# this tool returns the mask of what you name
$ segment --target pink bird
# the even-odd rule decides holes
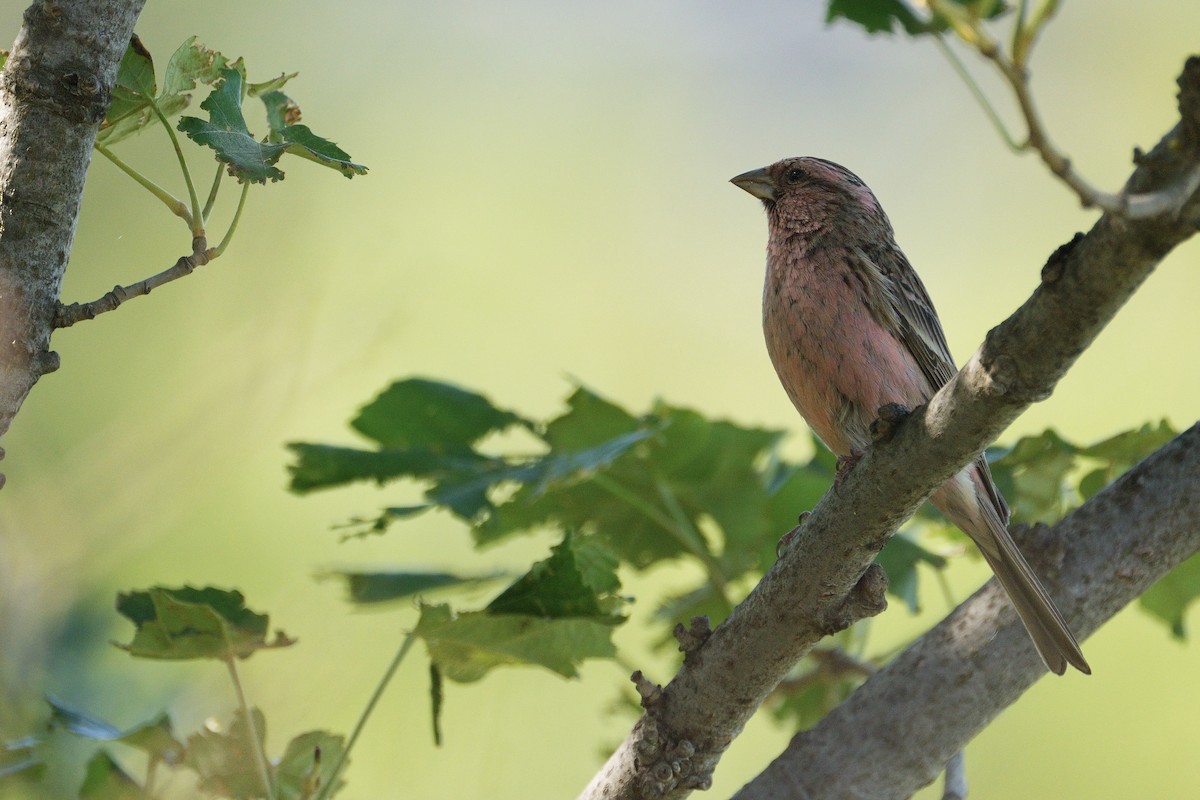
[[[763,324],[768,352],[788,397],[817,435],[842,461],[852,461],[872,443],[869,428],[881,407],[892,402],[914,408],[925,403],[957,372],[935,309],[920,279],[896,243],[889,220],[871,190],[849,170],[817,157],[792,158],[734,177],[731,182],[763,201],[768,214],[769,235],[763,305]],[[934,492],[929,501],[975,542],[1006,592],[1048,669],[1062,675],[1068,663],[1083,673],[1091,670],[1068,626],[1008,533],[1009,509],[994,484],[986,461],[981,456]]]

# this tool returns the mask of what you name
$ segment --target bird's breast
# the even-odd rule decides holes
[[[869,427],[881,406],[895,402],[913,407],[927,400],[930,393],[918,364],[894,333],[873,315],[866,297],[867,285],[853,272],[853,260],[837,250],[819,250],[797,259],[769,259],[763,299],[763,324],[768,352],[780,379],[793,404],[817,434],[837,455],[867,448],[870,441]]]

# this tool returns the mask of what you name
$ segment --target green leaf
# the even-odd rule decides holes
[[[177,128],[198,144],[210,147],[215,151],[217,159],[228,166],[230,173],[240,182],[264,183],[269,179],[274,182],[283,179],[284,173],[274,166],[288,146],[284,143],[259,142],[250,134],[242,112],[242,76],[237,70],[226,68],[221,71],[223,81],[201,104],[201,108],[209,112],[209,120],[205,121],[195,117],[181,117]]]
[[[188,738],[186,763],[199,777],[198,785],[200,789],[218,796],[246,800],[264,797],[263,781],[256,768],[255,739],[242,711],[237,711],[227,733],[211,723],[203,730]],[[266,721],[261,711],[255,708],[251,710],[259,749],[264,746],[266,735]]]
[[[262,94],[260,98],[266,108],[268,127],[273,137],[272,141],[279,141],[278,132],[285,128],[298,122],[302,116],[297,104],[282,92],[272,90]],[[250,95],[254,95],[254,88],[251,87]]]
[[[418,378],[411,378],[394,383],[360,411],[351,424],[356,431],[386,447],[425,447],[450,451],[463,449],[490,433],[501,431],[515,424],[530,424],[514,413],[499,409],[483,396],[449,384]]]
[[[286,146],[286,152],[293,154],[338,171],[347,178],[352,178],[356,175],[364,175],[369,171],[366,166],[351,161],[351,157],[333,142],[315,134],[306,125],[296,124],[284,127],[276,132]]]
[[[997,485],[1010,504],[1013,520],[1029,524],[1038,522],[1055,523],[1066,510],[1067,490],[1064,479],[1075,466],[1078,449],[1050,429],[1039,435],[1023,437],[1005,455],[993,462],[993,470]]]
[[[149,53],[135,37],[124,57],[119,72],[113,100],[97,138],[97,145],[108,147],[160,121],[152,106],[168,119],[182,112],[190,103],[192,90],[200,83],[210,84],[217,80],[228,61],[224,56],[197,43],[193,35],[179,47],[168,62],[161,91],[156,97],[153,65]]]
[[[918,588],[917,564],[924,563],[938,569],[944,569],[947,563],[945,558],[923,547],[906,535],[900,534],[891,537],[876,560],[884,569],[888,577],[888,592],[900,599],[906,604],[911,613],[918,613],[920,609],[917,587]]]
[[[1147,590],[1139,599],[1140,606],[1150,614],[1166,623],[1174,637],[1181,640],[1186,638],[1185,615],[1190,605],[1200,597],[1200,554],[1196,554],[1185,560]]]
[[[425,477],[451,468],[466,469],[481,458],[473,454],[450,457],[425,449],[367,451],[362,449],[296,442],[286,445],[297,457],[296,462],[288,467],[291,477],[289,488],[294,492],[303,493],[362,480],[372,480],[381,484],[403,477]],[[421,511],[424,507],[408,509],[413,513]]]
[[[623,601],[614,594],[621,588],[616,572],[618,561],[611,551],[592,538],[578,537],[568,532],[561,543],[553,548],[550,557],[536,564],[523,576],[505,590],[488,605],[487,610],[494,614],[524,614],[547,618],[583,617],[604,618],[613,624],[624,620],[615,613]]]
[[[267,642],[268,617],[246,609],[242,593],[208,587],[201,589],[186,586],[178,589],[159,587],[117,595],[117,610],[136,625],[134,639],[127,645],[117,645],[137,657],[167,659],[179,659],[247,657],[259,649],[287,646],[295,642],[279,631],[273,641]]]
[[[643,426],[642,421],[610,401],[603,398],[585,387],[579,385],[567,399],[568,411],[546,424],[545,439],[552,449],[568,451],[584,450],[637,430]]]
[[[47,695],[46,699],[52,710],[50,721],[51,727],[60,727],[78,736],[95,741],[117,741],[144,751],[153,757],[171,765],[180,763],[184,754],[184,745],[174,737],[169,716],[164,712],[154,718],[123,731],[106,722],[71,707],[55,697]]]
[[[275,771],[279,800],[306,800],[316,796],[317,791],[332,777],[332,771],[345,748],[345,737],[322,731],[311,731],[291,739]],[[331,797],[344,787],[345,782],[339,778],[337,785],[325,796]]]
[[[292,79],[298,76],[298,72],[281,73],[278,77],[262,82],[247,84],[248,95],[254,97],[265,97],[265,95],[278,91]]]
[[[487,576],[462,576],[449,573],[433,572],[361,572],[335,571],[328,574],[345,579],[351,602],[361,604],[380,603],[413,596],[438,589],[477,584],[494,578]]]
[[[1105,466],[1096,469],[1086,475],[1080,482],[1079,491],[1085,501],[1120,476],[1130,468],[1177,436],[1178,434],[1165,419],[1154,426],[1147,424],[1137,429],[1123,432],[1079,451],[1081,455],[1106,462]]]
[[[903,0],[830,0],[827,8],[826,23],[831,23],[841,18],[861,26],[870,34],[879,33],[894,33],[897,24],[909,35],[913,36],[929,32],[930,28],[928,22],[918,17]]]
[[[947,26],[945,21],[939,18],[923,18],[916,15],[909,4],[903,0],[828,0],[826,22],[831,23],[840,18],[859,25],[869,34],[882,33],[893,34],[898,25],[909,37],[943,31]],[[983,19],[996,18],[1008,8],[1003,0],[950,0],[965,7],[972,13]]]
[[[432,661],[445,677],[463,683],[476,681],[497,666],[539,665],[566,677],[577,677],[577,666],[586,658],[613,658],[616,652],[611,640],[613,625],[607,622],[584,618],[545,619],[526,615],[502,615],[482,611],[453,615],[447,605],[424,606],[415,633],[425,640]]]
[[[127,774],[113,758],[104,750],[98,750],[87,763],[85,777],[80,789],[79,796],[82,800],[144,800],[145,794],[137,782]]]

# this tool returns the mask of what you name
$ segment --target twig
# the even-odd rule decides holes
[[[266,796],[270,800],[274,800],[276,796],[275,786],[271,778],[271,774],[263,748],[263,742],[253,715],[253,711],[247,703],[241,682],[237,671],[235,656],[229,655],[224,659],[234,686],[241,711],[245,720],[250,740],[250,748],[255,758],[255,765]]]
[[[966,800],[968,793],[968,785],[966,776],[965,759],[964,751],[959,751],[949,761],[946,766],[942,800]]]
[[[409,631],[368,701],[343,748],[316,796],[316,800],[325,800],[334,792],[341,773],[346,764],[350,753],[382,695],[416,638],[415,632]]]
[[[1012,90],[1027,128],[1026,142],[1015,144],[1016,149],[1035,151],[1049,170],[1072,190],[1085,208],[1095,207],[1127,219],[1145,219],[1177,213],[1200,186],[1200,164],[1196,164],[1175,183],[1152,192],[1138,194],[1105,192],[1092,185],[1072,167],[1070,159],[1052,143],[1035,105],[1026,64],[1038,35],[1057,9],[1057,1],[1049,0],[1035,13],[1032,20],[1026,23],[1024,2],[1014,24],[1012,56],[1007,55],[996,40],[986,34],[978,17],[947,0],[929,0],[929,8],[948,25],[961,39],[993,64]],[[1014,147],[1013,139],[998,121],[994,111],[959,64],[951,58],[951,63],[1007,143]]]
[[[215,251],[209,250],[204,235],[193,238],[193,251],[191,255],[180,257],[173,266],[157,274],[127,286],[118,286],[98,299],[86,303],[58,304],[53,323],[55,329],[70,327],[80,321],[93,319],[100,314],[114,310],[128,300],[148,294],[154,289],[190,274],[198,267],[205,265],[218,255]]]

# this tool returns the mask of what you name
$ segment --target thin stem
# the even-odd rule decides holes
[[[940,33],[935,33],[934,38],[935,42],[981,108],[997,132],[1012,150],[1019,152],[1024,148],[1010,132],[989,100],[986,95],[954,51],[946,42]]]
[[[405,637],[361,714],[345,745],[333,766],[329,775],[314,800],[326,800],[336,783],[349,755],[372,712],[405,656],[415,640],[415,631],[409,631]]]
[[[231,239],[236,229],[241,216],[251,183],[247,181],[243,184],[237,207],[229,228],[219,244],[211,252],[210,257],[214,258],[218,257],[223,253]]]
[[[148,800],[154,797],[153,786],[156,777],[157,769],[161,759],[156,756],[151,755],[148,762],[147,769],[146,778],[142,788],[142,797]]]
[[[205,219],[207,220],[217,197],[218,193],[225,171],[225,166],[218,161],[215,175],[213,181],[209,194],[202,212]]]
[[[239,707],[246,722],[251,741],[251,748],[255,757],[256,767],[267,797],[273,800],[277,797],[263,748],[263,743],[251,710],[247,703],[241,682],[237,671],[235,657],[229,654],[225,659],[231,679],[234,685],[238,701]]]
[[[193,217],[184,203],[121,159],[106,147],[97,144],[94,148],[130,177],[164,203],[173,214],[182,218],[191,227]]]
[[[199,236],[204,235],[205,227],[205,218],[197,196],[196,190],[179,141],[172,126],[156,103],[151,98],[150,106],[162,124],[172,143],[188,190],[192,217],[192,228],[193,236]]]
[[[662,528],[689,553],[697,558],[704,566],[710,582],[726,606],[731,606],[726,594],[727,582],[719,566],[713,559],[698,532],[688,523],[681,526],[673,518],[651,503],[605,475],[597,474],[592,476],[593,483],[641,513]],[[660,497],[663,491],[660,485]]]

